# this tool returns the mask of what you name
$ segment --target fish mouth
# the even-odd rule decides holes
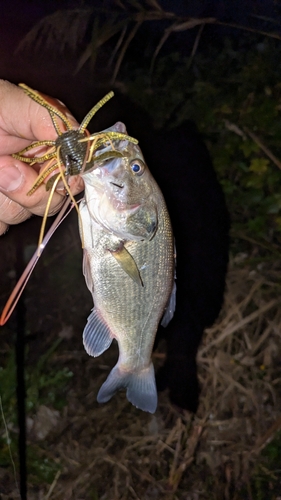
[[[122,189],[124,188],[124,184],[119,184],[115,182],[110,181],[110,184],[114,185],[114,186],[119,188]]]
[[[115,209],[119,211],[117,212],[127,212],[131,214],[134,214],[141,206],[141,204],[140,203],[131,205],[120,201],[117,199],[116,198],[112,204]]]
[[[110,201],[111,203],[113,208],[119,212],[120,211],[126,211],[130,213],[133,213],[137,211],[141,205],[141,203],[140,202],[131,204],[121,200],[120,199],[114,192],[113,196],[111,192]],[[110,181],[110,184],[116,187],[121,190],[125,187],[125,185],[121,183]]]

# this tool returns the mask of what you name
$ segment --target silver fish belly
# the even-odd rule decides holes
[[[145,164],[140,148],[121,140],[115,147],[124,154],[123,158],[115,158],[99,165],[91,171],[82,174],[85,182],[85,199],[80,205],[80,210],[82,225],[80,231],[84,241],[84,255],[83,270],[87,285],[93,296],[94,306],[83,333],[84,346],[89,355],[98,356],[108,348],[114,338],[118,341],[119,360],[100,389],[97,398],[98,402],[107,402],[119,388],[126,388],[127,399],[135,406],[145,411],[154,412],[157,406],[157,394],[151,354],[159,322],[166,310],[165,324],[172,318],[175,301],[174,272],[174,246],[172,230],[168,213],[163,196],[160,190]],[[119,130],[125,125],[118,123],[110,130]]]

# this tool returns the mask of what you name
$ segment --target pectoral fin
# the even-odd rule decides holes
[[[132,256],[126,249],[123,245],[122,248],[115,251],[111,251],[111,253],[121,267],[128,275],[132,280],[138,284],[138,285],[143,286],[143,283],[137,266]]]

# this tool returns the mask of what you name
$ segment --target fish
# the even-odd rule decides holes
[[[83,333],[83,342],[86,352],[91,356],[98,356],[108,349],[115,338],[118,342],[119,354],[118,362],[113,368],[98,392],[97,401],[103,403],[108,402],[118,390],[125,388],[128,401],[141,410],[154,413],[157,407],[157,393],[153,363],[151,357],[155,337],[160,320],[166,325],[172,318],[175,308],[175,252],[174,239],[170,219],[163,195],[147,166],[139,146],[125,140],[114,141],[114,150],[110,159],[111,145],[100,148],[101,160],[97,157],[93,167],[81,173],[85,184],[85,194],[80,206],[80,234],[84,245],[83,268],[86,284],[92,295],[94,304]],[[118,121],[110,130],[126,133],[126,126]]]

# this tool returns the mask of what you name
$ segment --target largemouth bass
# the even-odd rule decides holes
[[[83,267],[86,283],[93,297],[94,307],[89,317],[83,333],[83,341],[87,353],[92,356],[98,356],[108,349],[113,339],[117,339],[119,350],[119,360],[98,392],[97,401],[101,403],[106,402],[121,388],[127,388],[126,398],[138,408],[153,413],[157,406],[157,392],[151,354],[159,322],[163,317],[163,324],[167,324],[173,315],[175,304],[174,265],[174,243],[170,220],[163,196],[145,163],[141,150],[138,146],[127,141],[114,141],[114,151],[122,155],[103,160],[102,156],[110,147],[101,149],[101,162],[97,161],[94,168],[81,174],[85,182],[85,197],[80,206],[81,222],[80,233],[84,243],[84,254]],[[119,121],[110,130],[126,133],[126,127]]]

